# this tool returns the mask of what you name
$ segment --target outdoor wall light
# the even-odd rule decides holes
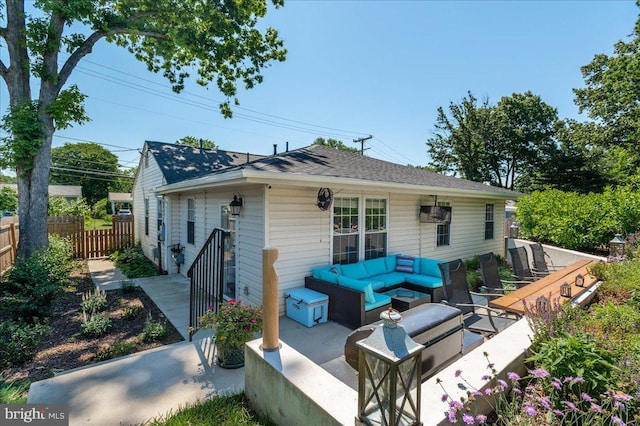
[[[380,317],[383,321],[383,325],[378,325],[368,337],[356,343],[359,349],[358,402],[358,412],[357,425],[420,425],[421,383],[421,354],[424,347],[411,339],[403,327],[397,325],[402,318],[398,311],[390,309],[381,313]]]
[[[582,274],[578,274],[575,279],[575,285],[578,287],[584,287],[584,277]]]
[[[239,216],[243,206],[243,199],[239,194],[235,193],[232,200],[229,205],[230,211],[232,216]]]
[[[624,254],[626,242],[621,236],[621,234],[616,234],[614,238],[609,242],[610,252],[610,256],[612,257],[623,258]]]
[[[562,297],[570,298],[571,296],[571,285],[566,282],[564,282],[560,287],[560,293]]]

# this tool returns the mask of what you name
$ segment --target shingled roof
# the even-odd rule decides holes
[[[153,155],[161,170],[165,178],[166,183],[169,184],[199,177],[234,166],[259,159],[265,156],[230,151],[202,149],[184,145],[179,145],[153,141],[145,141],[148,151]]]
[[[402,165],[335,149],[330,147],[319,145],[312,145],[303,148],[263,158],[232,168],[256,171],[277,172],[292,174],[325,176],[391,183],[437,187],[466,190],[489,192],[508,195],[519,195],[518,193],[505,189],[441,174],[414,167]]]

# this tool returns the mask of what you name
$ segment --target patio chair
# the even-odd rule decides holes
[[[500,276],[497,258],[493,252],[489,252],[489,253],[478,255],[483,283],[482,289],[488,296],[491,300],[497,296],[502,296],[507,292],[524,286],[532,282],[531,281],[521,280],[503,280]]]
[[[554,265],[549,256],[544,250],[542,244],[537,242],[530,245],[529,247],[531,250],[532,255],[533,269],[536,273],[543,274],[548,274],[557,270],[561,269],[566,266],[558,266]],[[549,265],[546,260],[549,257]]]
[[[506,312],[485,306],[477,305],[472,303],[472,296],[468,286],[466,274],[466,268],[463,261],[459,259],[454,261],[438,264],[442,275],[445,298],[447,299],[442,301],[461,310],[463,314],[463,320],[465,328],[470,331],[482,334],[486,337],[490,337],[502,331],[517,321],[518,318],[508,317]]]
[[[522,247],[509,248],[508,250],[511,257],[511,262],[514,274],[517,279],[523,281],[534,281],[548,274],[538,273],[532,270],[530,266],[528,256],[525,247],[521,246]]]

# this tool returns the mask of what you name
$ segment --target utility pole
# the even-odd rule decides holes
[[[364,155],[364,142],[372,138],[374,136],[370,135],[367,137],[356,139],[353,140],[354,143],[360,143],[361,145],[361,155]]]

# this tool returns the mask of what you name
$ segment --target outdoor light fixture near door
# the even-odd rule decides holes
[[[235,193],[232,200],[229,205],[230,211],[232,216],[239,216],[243,206],[243,199],[239,194]]]
[[[356,343],[359,349],[358,402],[358,414],[356,425],[421,425],[420,416],[421,382],[421,354],[425,347],[417,343],[410,338],[403,327],[397,325],[402,318],[398,311],[390,309],[380,315],[384,325],[377,326],[368,337]]]

